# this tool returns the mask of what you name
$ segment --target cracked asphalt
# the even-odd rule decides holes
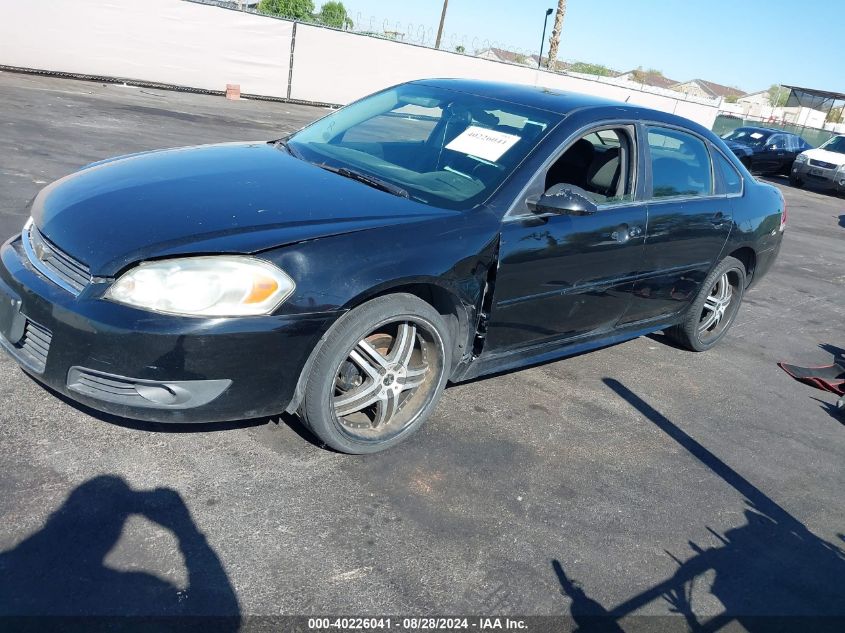
[[[196,613],[240,616],[294,614],[472,614],[571,615],[610,613],[612,617],[674,614],[676,624],[721,617],[748,630],[760,630],[756,616],[845,616],[845,423],[833,410],[834,396],[793,381],[775,365],[780,359],[803,365],[826,365],[845,349],[845,199],[789,187],[784,179],[773,179],[788,202],[789,224],[780,257],[769,275],[748,295],[731,332],[717,349],[701,354],[679,350],[657,334],[558,362],[449,388],[432,418],[410,441],[380,455],[351,457],[320,449],[292,417],[188,431],[129,423],[88,412],[47,392],[4,355],[0,359],[0,614]],[[5,239],[22,228],[27,202],[46,184],[94,160],[153,148],[278,137],[327,112],[309,106],[253,101],[0,72],[0,233]]]

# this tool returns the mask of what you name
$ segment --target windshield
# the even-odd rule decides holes
[[[342,168],[371,176],[407,192],[410,198],[432,205],[452,209],[467,209],[486,200],[558,121],[560,116],[546,111],[449,90],[414,84],[405,84],[373,95],[340,110],[316,122],[290,138],[286,143],[295,154],[307,161],[332,169]]]
[[[845,136],[837,136],[832,138],[822,145],[820,148],[828,151],[838,153],[845,154]]]
[[[750,128],[739,128],[723,136],[723,140],[736,142],[753,147],[757,147],[765,145],[767,139],[771,136],[771,132],[766,132]]]

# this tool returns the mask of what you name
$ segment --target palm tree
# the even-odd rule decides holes
[[[556,12],[554,25],[550,39],[550,46],[547,61],[547,68],[551,70],[555,70],[560,40],[566,8],[567,0],[558,0],[558,6]]]
[[[435,46],[436,49],[439,49],[441,41],[447,10],[448,4],[448,0],[444,0],[443,5],[439,26],[436,37]]]

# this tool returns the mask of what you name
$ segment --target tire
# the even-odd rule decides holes
[[[790,174],[789,179],[789,181],[790,185],[796,188],[800,188],[803,186],[803,182],[798,178]]]
[[[410,294],[398,293],[376,298],[348,312],[330,330],[322,342],[307,378],[304,399],[299,412],[304,424],[327,446],[344,453],[365,454],[384,450],[404,440],[423,424],[437,405],[447,381],[451,360],[451,343],[445,321],[431,305]]]
[[[726,257],[711,272],[702,284],[699,293],[690,305],[681,323],[667,330],[666,334],[673,340],[682,346],[693,351],[705,351],[713,347],[724,337],[734,320],[741,304],[746,283],[746,273],[744,264],[733,257]]]

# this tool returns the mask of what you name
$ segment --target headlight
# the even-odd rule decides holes
[[[275,266],[262,260],[246,256],[227,256],[223,255],[179,258],[142,263],[119,277],[105,294],[106,299],[154,311],[189,316],[243,316],[269,314],[294,291],[295,285],[291,278]]]
[[[808,159],[807,155],[803,153],[801,153],[796,157],[795,162],[802,163],[806,162]]]

